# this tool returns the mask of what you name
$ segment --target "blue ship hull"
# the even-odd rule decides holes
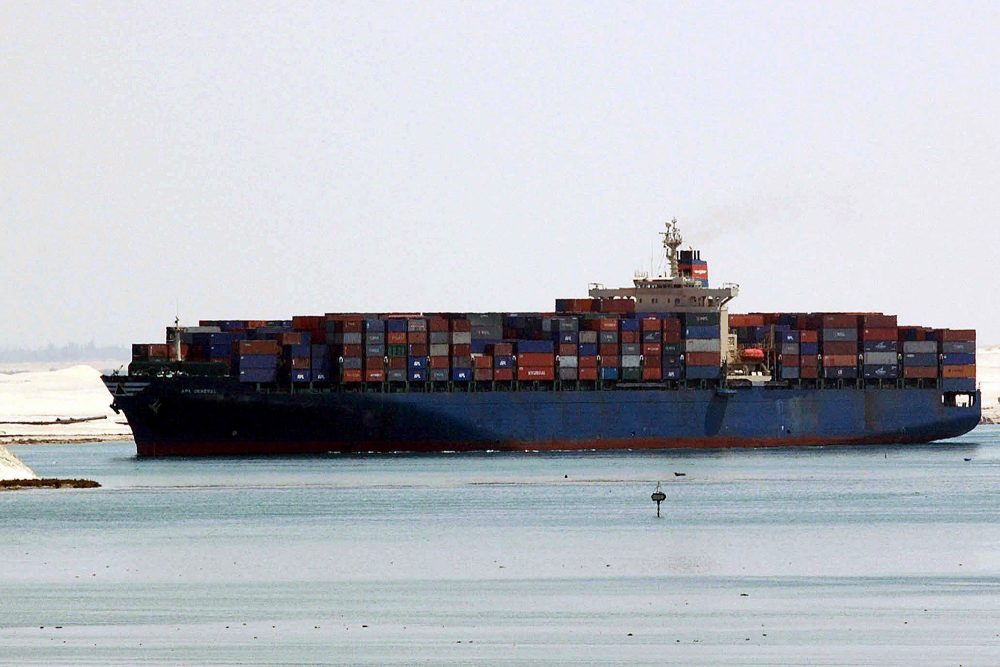
[[[128,417],[140,457],[311,454],[330,452],[406,452],[698,448],[909,443],[924,443],[963,435],[980,422],[979,393],[969,406],[948,405],[939,389],[897,388],[750,388],[722,391],[711,389],[625,389],[578,391],[324,392],[259,393],[224,379],[104,378],[117,406]]]

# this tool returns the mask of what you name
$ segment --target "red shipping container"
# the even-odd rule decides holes
[[[406,336],[406,332],[388,332],[386,335],[387,344],[392,345],[398,345],[407,343]]]
[[[475,381],[492,381],[494,376],[492,368],[475,368],[473,373],[473,377]]]
[[[365,357],[363,361],[364,367],[367,370],[384,370],[385,366],[385,361],[383,357]]]
[[[598,359],[598,367],[618,367],[620,364],[620,358],[617,356],[605,355],[601,355]]]
[[[517,379],[521,381],[527,381],[531,380],[542,381],[550,381],[554,380],[554,367],[550,366],[525,366],[519,365],[517,369]]]
[[[350,344],[339,346],[339,356],[348,357],[359,357],[363,355],[364,346],[360,344]]]
[[[428,345],[424,344],[414,344],[412,343],[408,345],[407,351],[409,356],[428,356]]]
[[[800,369],[800,378],[805,379],[818,379],[818,368],[815,366],[801,366]]]
[[[547,353],[520,353],[517,357],[518,366],[524,366],[528,367],[539,366],[550,366],[554,365],[554,355]]]
[[[758,314],[729,314],[729,324],[730,328],[745,327],[760,327],[765,326],[764,317]]]
[[[670,331],[664,330],[662,334],[662,344],[680,344],[683,340],[680,331]]]
[[[338,320],[338,321],[335,327],[335,331],[343,333],[362,333],[362,321],[359,317],[358,319],[352,319]]]
[[[804,355],[800,357],[800,367],[804,368],[807,367],[811,367],[816,368],[819,364],[819,357],[816,355]]]
[[[597,356],[579,356],[578,359],[578,368],[597,368]]]
[[[514,372],[513,368],[495,368],[493,372],[493,377],[494,381],[509,381],[513,380]]]
[[[169,347],[165,344],[150,344],[148,347],[148,353],[150,358],[167,358],[169,354]]]
[[[239,353],[242,355],[247,355],[270,354],[277,355],[280,350],[277,341],[271,340],[245,340],[239,342]]]
[[[385,371],[381,369],[366,369],[364,372],[365,381],[372,382],[381,382],[385,381]],[[352,371],[345,371],[345,375],[346,373]]]
[[[880,329],[897,328],[897,316],[893,315],[887,315],[879,313],[870,313],[862,316],[862,324],[867,329]]]
[[[823,355],[852,355],[857,354],[858,347],[856,342],[850,341],[828,341],[823,343],[822,349]]]
[[[602,343],[599,346],[599,354],[602,356],[618,356],[620,348],[618,344]]]
[[[292,369],[303,369],[307,370],[311,368],[311,362],[310,358],[305,358],[297,357],[290,360]]]
[[[598,324],[598,331],[611,331],[618,332],[618,318],[602,318],[597,320]]]
[[[658,366],[654,366],[650,367],[644,367],[642,370],[642,380],[653,380],[657,381],[662,379],[662,369]]]
[[[787,368],[798,367],[800,364],[800,357],[797,355],[782,355],[781,359],[783,366]]]
[[[598,376],[598,371],[596,367],[578,367],[578,379],[588,381],[596,381]]]
[[[558,345],[557,353],[561,356],[576,356],[578,351],[577,344],[575,343],[566,343]]]
[[[471,354],[471,344],[452,344],[451,347],[451,356],[466,356]]]
[[[903,367],[903,377],[907,379],[937,379],[937,367]]]
[[[471,332],[471,324],[470,320],[466,319],[451,319],[450,322],[450,330],[453,332]]]
[[[508,356],[513,354],[513,345],[510,343],[496,343],[494,344],[489,344],[485,346],[487,353],[496,356]]]
[[[620,342],[623,344],[636,344],[640,342],[640,338],[641,336],[640,332],[634,331],[622,331],[620,335]]]
[[[658,355],[662,354],[662,344],[658,343],[643,343],[641,347],[642,354],[647,356],[652,355],[658,356]]]
[[[823,367],[854,367],[858,364],[858,359],[856,355],[830,354],[825,354],[822,358]]]
[[[445,332],[449,331],[449,320],[439,317],[435,317],[431,318],[428,318],[428,330],[431,332]]]
[[[686,365],[691,366],[717,366],[721,365],[721,356],[719,352],[687,352],[685,356]]]
[[[662,329],[664,332],[669,331],[678,333],[682,331],[682,324],[680,319],[676,318],[667,318],[662,321]]]
[[[661,367],[662,363],[662,356],[658,354],[653,355],[644,355],[643,360],[643,366],[649,367],[656,366],[657,368]]]
[[[896,328],[866,328],[862,330],[862,340],[869,341],[897,341],[898,331]]]
[[[388,370],[407,370],[407,365],[408,361],[406,357],[388,357]]]
[[[427,332],[411,331],[406,333],[406,342],[413,344],[427,344],[428,338]]]
[[[941,340],[945,342],[976,342],[976,330],[972,329],[946,329],[942,331]]]
[[[646,317],[641,320],[641,331],[645,332],[652,331],[662,331],[662,322],[657,318]]]
[[[450,368],[450,362],[448,356],[430,356],[429,359],[429,368],[434,369],[446,369]]]
[[[362,371],[359,369],[346,369],[342,371],[342,382],[347,383],[354,383],[362,381]]]
[[[635,312],[635,301],[631,299],[600,299],[597,304],[597,310],[602,313],[631,314]]]
[[[799,330],[800,343],[817,343],[819,338],[817,330]]]
[[[838,313],[829,313],[823,314],[821,320],[823,328],[856,328],[858,325],[858,316],[854,314]]]
[[[942,377],[947,378],[976,378],[976,364],[970,365],[944,365],[942,368]]]
[[[476,369],[493,369],[493,357],[489,356],[484,356],[478,355],[473,357],[473,367]]]

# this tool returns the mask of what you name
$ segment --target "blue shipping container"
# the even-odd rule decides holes
[[[409,381],[414,382],[422,381],[426,381],[427,375],[426,369],[422,368],[413,368],[411,367],[408,371],[407,377]]]
[[[406,332],[406,321],[402,319],[391,319],[386,321],[386,325],[387,331],[392,332]]]
[[[823,370],[823,377],[826,379],[858,379],[858,372],[856,367],[825,367]]]
[[[678,367],[664,367],[662,370],[662,378],[665,380],[678,380],[682,378],[683,374],[682,369]]]
[[[240,373],[240,382],[247,382],[272,383],[276,381],[276,370],[272,369],[252,368],[241,368]]]
[[[712,326],[688,326],[685,330],[685,338],[690,339],[707,339],[720,338],[720,327],[716,325]]]
[[[512,355],[499,355],[494,357],[494,368],[513,368],[514,364]]]
[[[864,352],[898,352],[898,345],[897,341],[863,341],[862,346]]]
[[[410,356],[408,359],[408,368],[412,370],[417,369],[423,370],[428,368],[429,364],[428,356]]]
[[[824,342],[833,341],[857,341],[857,328],[824,328],[822,331],[822,339]]]
[[[290,374],[292,382],[312,382],[312,376],[311,371],[302,369],[293,369]]]
[[[239,363],[240,369],[275,369],[277,366],[277,357],[270,355],[245,355],[240,357]]]
[[[599,370],[599,378],[602,380],[618,380],[619,376],[619,369],[616,367],[600,367]]]
[[[884,379],[889,380],[898,378],[898,365],[863,365],[863,375],[865,379]]]
[[[976,362],[976,355],[973,353],[945,353],[943,356],[943,365],[974,365]]]
[[[974,392],[976,389],[976,380],[969,378],[944,378],[942,381],[942,387],[943,391],[952,392]]]
[[[720,377],[721,372],[721,368],[717,366],[687,366],[685,373],[685,378],[694,380],[705,379],[716,379]]]
[[[904,353],[903,358],[903,365],[911,367],[937,367],[938,358],[936,354],[930,353]]]
[[[787,331],[782,333],[780,340],[785,343],[800,343],[800,331]]]
[[[557,341],[560,344],[576,344],[578,341],[578,332],[572,331],[559,331],[557,332],[553,332],[553,340]]]
[[[284,346],[284,353],[286,357],[291,357],[302,358],[311,356],[312,350],[311,345],[307,344],[293,344]]]
[[[452,381],[471,381],[473,377],[473,373],[472,369],[462,368],[453,368],[451,371],[451,377]]]
[[[635,319],[624,319],[620,321],[620,331],[634,331],[636,332],[640,330],[640,321]]]
[[[550,340],[516,340],[516,351],[526,353],[549,353],[554,352],[554,343]]]
[[[579,356],[597,356],[598,352],[598,345],[593,343],[583,343],[579,345],[578,352]]]
[[[800,355],[815,355],[819,354],[819,344],[814,342],[805,342],[800,344],[800,349],[799,351]]]

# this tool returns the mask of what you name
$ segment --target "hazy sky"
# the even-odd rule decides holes
[[[160,340],[179,303],[182,319],[287,317],[341,310],[547,310],[556,297],[585,296],[588,282],[628,285],[635,269],[647,268],[663,220],[678,216],[686,241],[702,249],[714,282],[738,282],[742,291],[731,310],[875,310],[899,314],[902,323],[979,328],[981,342],[1000,342],[997,300],[1000,195],[1000,3],[579,3],[365,3],[74,3],[0,2],[0,282],[0,347],[95,340],[102,344]]]

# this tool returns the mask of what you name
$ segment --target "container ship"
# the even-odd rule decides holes
[[[557,299],[553,313],[331,313],[280,320],[202,320],[197,327],[167,327],[165,343],[134,344],[129,371],[102,377],[113,398],[112,408],[126,414],[140,457],[281,455],[335,453],[648,449],[923,443],[964,435],[980,422],[980,395],[976,383],[975,330],[900,326],[894,314],[829,312],[729,314],[729,304],[740,292],[737,284],[709,285],[708,264],[696,249],[681,250],[682,238],[674,219],[662,233],[666,262],[661,276],[638,274],[630,287],[610,288],[591,283],[588,298]]]

